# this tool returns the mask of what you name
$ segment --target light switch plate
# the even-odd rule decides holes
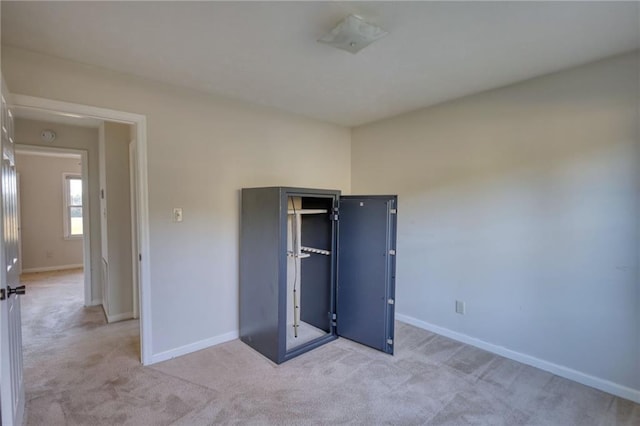
[[[455,308],[456,312],[456,313],[464,315],[466,310],[465,307],[465,302],[456,300]]]
[[[183,220],[183,212],[182,208],[174,208],[173,211],[173,222],[182,222]]]

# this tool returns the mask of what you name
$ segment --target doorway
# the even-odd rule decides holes
[[[91,245],[91,230],[89,212],[89,176],[88,153],[84,150],[51,147],[47,148],[17,143],[15,149],[17,170],[20,177],[18,188],[19,209],[20,213],[19,226],[20,273],[41,273],[64,270],[82,270],[82,285],[79,289],[84,306],[96,305],[92,290]]]
[[[75,118],[80,117],[124,124],[132,126],[131,139],[135,141],[135,162],[131,165],[135,176],[132,184],[134,188],[132,196],[135,202],[134,224],[131,246],[132,254],[132,261],[137,267],[136,274],[139,278],[140,360],[144,365],[152,363],[149,282],[149,265],[146,261],[149,251],[149,234],[147,188],[146,118],[142,115],[107,109],[13,94],[12,99],[13,108],[35,114],[47,114],[59,117]],[[90,271],[94,282],[96,275],[101,276],[102,265],[92,259]],[[93,287],[92,303],[96,301],[98,295]]]

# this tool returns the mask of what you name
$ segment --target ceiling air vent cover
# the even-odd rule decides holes
[[[353,15],[349,15],[342,21],[329,33],[318,40],[319,42],[328,44],[334,47],[350,52],[354,54],[370,44],[374,41],[379,39],[388,34],[385,30],[375,25],[369,23],[357,16]]]

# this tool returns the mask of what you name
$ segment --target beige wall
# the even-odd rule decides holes
[[[103,227],[102,239],[103,249],[102,256],[108,267],[108,283],[104,283],[103,303],[109,320],[128,319],[133,315],[132,259],[131,246],[131,218],[129,172],[129,154],[130,126],[116,123],[104,122],[104,130],[104,166],[104,182],[100,183],[105,195],[101,202]]]
[[[21,225],[22,239],[22,264],[23,272],[78,266],[82,266],[83,260],[83,244],[82,239],[65,239],[63,223],[64,200],[63,173],[72,173],[81,174],[80,159],[55,157],[30,154],[16,154],[16,169],[20,176]]]
[[[403,319],[444,332],[485,342],[500,350],[506,349],[518,352],[524,360],[549,368],[562,367],[565,374],[603,387],[640,390],[640,291],[638,277],[639,160],[638,107],[638,54],[625,55],[356,128],[352,134],[352,189],[354,193],[397,193],[399,197],[399,221],[397,271],[397,311]],[[466,315],[455,314],[455,300],[466,301]]]
[[[148,167],[151,253],[142,253],[143,261],[150,262],[151,280],[150,292],[153,340],[152,353],[161,356],[172,350],[183,351],[209,344],[234,335],[238,329],[238,285],[239,199],[241,187],[283,185],[350,190],[350,133],[348,129],[273,110],[143,80],[3,46],[2,51],[2,71],[11,92],[127,111],[146,115],[148,130]],[[173,207],[183,207],[184,222],[172,223]]]
[[[89,200],[88,211],[90,223],[91,247],[90,246],[92,267],[91,274],[91,305],[100,304],[102,292],[100,278],[101,257],[100,252],[101,243],[100,238],[100,227],[98,157],[98,129],[82,127],[17,118],[15,122],[15,137],[17,144],[38,146],[49,148],[68,148],[87,151],[88,160],[88,170]],[[57,136],[53,143],[43,142],[40,137],[40,133],[44,128],[54,130]]]

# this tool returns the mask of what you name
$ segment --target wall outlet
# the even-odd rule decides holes
[[[47,259],[49,259],[53,258],[53,251],[46,251],[46,253],[45,254]]]
[[[456,313],[464,315],[466,310],[465,303],[466,302],[456,300],[455,305],[455,309]]]

